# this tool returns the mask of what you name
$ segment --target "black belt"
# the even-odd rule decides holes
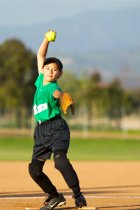
[[[61,119],[63,118],[59,115],[57,116],[56,116],[48,120],[41,122],[43,121],[38,121],[37,124],[39,125],[43,125],[48,124],[53,121],[57,119]]]

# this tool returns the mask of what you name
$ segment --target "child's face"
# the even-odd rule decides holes
[[[46,80],[46,81],[51,82],[55,81],[62,75],[62,71],[59,70],[57,64],[55,63],[48,63],[50,64],[46,64],[43,68],[42,74],[43,73]]]

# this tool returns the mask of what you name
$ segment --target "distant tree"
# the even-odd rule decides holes
[[[110,117],[111,118],[120,118],[121,116],[121,108],[124,107],[124,91],[121,85],[121,83],[119,79],[114,79],[111,83],[108,89],[108,114]]]
[[[78,80],[76,76],[73,72],[69,71],[64,71],[62,76],[58,81],[58,82],[64,91],[67,91],[73,93],[71,94],[75,94],[76,89],[78,86]]]
[[[125,93],[125,101],[126,107],[125,105],[126,109],[126,114],[139,113],[140,111],[140,90],[138,89],[134,89],[130,90],[126,90]]]
[[[102,79],[101,75],[98,71],[93,73],[89,76],[91,77],[89,78],[92,83],[99,84],[100,83]]]
[[[80,94],[81,89],[80,80],[75,74],[69,71],[64,71],[63,74],[64,75],[60,78],[58,82],[62,88],[63,91],[65,92],[69,92],[72,96],[75,101],[76,105],[77,104],[81,97],[81,92]]]
[[[21,127],[22,121],[22,117],[23,109],[26,114],[29,107],[31,108],[33,96],[34,88],[34,81],[37,73],[36,68],[36,57],[32,51],[26,48],[24,44],[20,41],[16,39],[11,39],[6,41],[0,45],[0,108],[4,110],[15,110],[17,117],[18,127]]]
[[[99,110],[101,104],[101,100],[102,88],[101,89],[100,84],[102,80],[100,73],[96,71],[97,72],[94,72],[90,75],[89,75],[87,88],[86,95],[88,107],[93,107],[94,104],[94,110],[95,110],[97,106]],[[92,111],[92,109],[89,110]]]

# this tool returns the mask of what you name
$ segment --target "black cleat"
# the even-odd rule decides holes
[[[43,203],[43,206],[46,206],[51,199],[54,198],[50,195],[48,195],[45,199]]]
[[[56,198],[49,197],[45,200],[44,205],[44,206],[39,209],[41,210],[51,210],[55,208],[57,206],[61,206],[67,203],[66,202],[66,201],[63,195],[61,194],[59,194],[59,197],[54,197]]]
[[[87,206],[87,203],[85,198],[81,192],[79,195],[73,197],[75,198],[75,202],[76,206],[82,208],[80,207]]]

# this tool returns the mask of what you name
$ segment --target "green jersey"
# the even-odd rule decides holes
[[[55,90],[58,90],[62,92],[61,88],[58,85],[56,81],[55,82],[51,82],[45,85],[43,85],[44,74],[43,76],[42,72],[38,77],[35,83],[36,89],[36,91],[34,97],[33,108],[35,120],[38,122],[42,122],[50,119],[58,115],[61,115],[59,100],[54,98],[53,94]]]

